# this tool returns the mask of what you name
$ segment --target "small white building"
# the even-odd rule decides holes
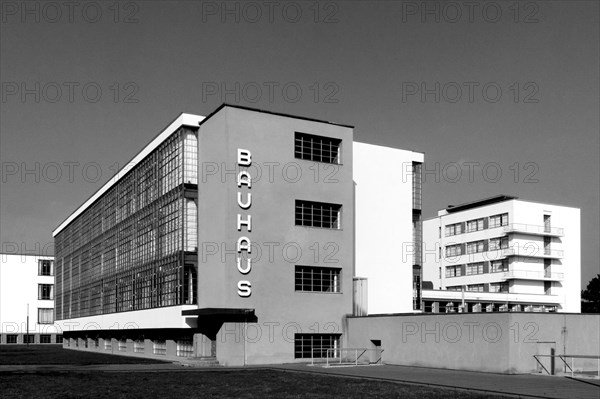
[[[509,196],[497,196],[479,201],[448,207],[438,212],[438,216],[424,221],[423,226],[424,247],[423,292],[424,312],[552,311],[580,313],[581,270],[580,249],[580,209],[531,201],[522,200]]]
[[[33,255],[9,254],[0,254],[0,344],[47,344],[62,343],[62,336],[54,322],[54,261],[52,257]]]

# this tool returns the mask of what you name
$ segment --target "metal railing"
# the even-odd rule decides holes
[[[563,258],[565,252],[561,250],[555,250],[548,248],[544,248],[534,243],[530,243],[523,245],[514,245],[508,248],[501,249],[501,255],[504,256],[512,256],[512,255],[528,257],[542,257]],[[497,250],[491,250],[494,251],[499,251]]]
[[[547,369],[540,360],[540,358],[558,358],[562,361],[565,366],[565,372],[568,367],[571,377],[573,378],[576,372],[581,374],[581,371],[576,371],[574,363],[575,359],[597,359],[597,373],[594,378],[600,379],[600,355],[574,355],[560,354],[558,355],[533,355],[537,363],[543,368],[546,373],[550,375],[554,375],[554,370],[551,365],[551,370]],[[567,360],[570,359],[570,365]]]
[[[314,357],[316,350],[321,356],[324,349],[313,349],[312,354],[311,365],[314,366],[318,360],[325,361],[324,367],[371,365],[381,364],[383,349],[379,348],[372,349],[364,348],[330,348],[326,350],[326,358],[318,357]]]
[[[503,277],[505,279],[515,278],[528,279],[547,279],[563,281],[564,277],[564,273],[560,273],[545,271],[534,271],[516,270],[504,272]]]
[[[534,225],[519,223],[511,223],[503,227],[504,232],[521,232],[534,234],[545,235],[564,236],[564,230],[563,228],[543,226],[541,225]]]

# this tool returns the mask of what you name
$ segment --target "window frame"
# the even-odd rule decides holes
[[[462,277],[462,265],[455,265],[451,266],[446,266],[445,277],[446,278]]]
[[[41,259],[39,260],[38,261],[38,276],[53,276],[54,274],[54,270],[53,263],[55,263],[51,260]],[[47,266],[47,272],[45,271]]]
[[[327,349],[341,349],[341,338],[342,334],[338,333],[319,333],[315,334],[307,333],[296,333],[294,336],[294,359],[321,358],[327,357]],[[324,339],[329,340],[325,343],[330,345],[324,345]],[[319,347],[315,347],[315,343],[321,346]],[[316,342],[317,338],[320,342]]]
[[[296,265],[294,268],[294,291],[301,293],[333,294],[342,294],[342,286],[341,282],[342,276],[342,268],[336,267],[306,266],[307,265]],[[324,284],[326,276],[322,273],[327,271],[331,279],[326,282],[331,282],[328,286],[334,288],[331,291],[315,289],[318,285],[319,280],[315,279],[317,271],[321,272],[320,286],[321,288],[328,287]],[[305,283],[308,278],[310,279],[310,287]],[[310,270],[310,277],[305,277],[305,276]],[[300,277],[298,274],[300,270]],[[305,289],[307,288],[314,288],[312,289]]]
[[[38,300],[54,300],[54,284],[45,284],[41,283],[43,284],[38,284]],[[49,292],[45,292],[45,288],[46,288],[50,291]]]
[[[342,225],[343,205],[339,204],[314,201],[296,199],[294,209],[294,226],[305,227],[318,228],[330,230],[342,230]],[[324,226],[326,218],[325,212],[328,212],[329,222],[330,227]],[[310,205],[310,211],[308,208]]]
[[[465,271],[465,275],[468,276],[483,274],[484,262],[476,262],[472,263],[466,264]],[[472,271],[475,270],[475,272]]]
[[[484,218],[478,218],[476,219],[468,220],[465,224],[465,232],[467,233],[481,231],[485,229],[485,223]]]
[[[505,213],[493,215],[489,217],[488,224],[488,228],[495,228],[500,227],[507,226],[509,222],[509,217],[508,213],[505,212]]]
[[[38,308],[38,316],[37,323],[40,324],[54,324],[54,308]],[[51,317],[51,321],[47,321],[47,317],[42,317],[43,311],[50,311]]]
[[[323,163],[325,164],[342,165],[342,139],[335,138],[296,131],[294,134],[294,158],[302,160]],[[324,153],[327,151],[330,154],[328,158],[332,161],[324,160]],[[316,143],[321,148],[317,149],[320,154],[318,156],[316,152]],[[325,145],[329,148],[325,151],[324,142],[327,141],[329,142]],[[331,155],[335,153],[335,157]]]

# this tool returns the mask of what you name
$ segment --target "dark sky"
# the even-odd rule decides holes
[[[598,1],[545,1],[423,2],[381,1],[286,2],[98,1],[69,6],[67,2],[1,1],[0,75],[2,84],[1,121],[1,239],[4,253],[20,246],[23,253],[51,246],[51,231],[182,111],[205,115],[226,102],[354,125],[357,141],[425,152],[424,217],[431,217],[442,207],[499,194],[516,195],[520,198],[579,207],[582,211],[582,286],[599,271],[599,14]]]

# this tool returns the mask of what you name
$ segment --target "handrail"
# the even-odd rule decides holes
[[[574,378],[574,359],[598,359],[598,379],[600,379],[600,355],[570,355],[566,354],[550,355],[539,355],[532,355],[538,363],[549,375],[551,374],[543,365],[538,358],[544,357],[548,357],[553,358],[558,357],[564,363],[566,367],[568,367],[571,373],[571,377]],[[571,358],[571,365],[569,365],[565,359]]]
[[[561,236],[564,235],[564,229],[556,227],[549,227],[541,225],[535,225],[520,223],[511,223],[503,227],[505,232],[514,231],[518,231],[527,233],[540,234],[544,234],[557,235]]]

